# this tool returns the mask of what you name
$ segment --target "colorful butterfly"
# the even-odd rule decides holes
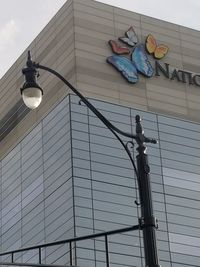
[[[164,57],[167,53],[169,49],[167,46],[160,44],[162,45],[157,45],[155,38],[154,39],[153,35],[149,34],[147,37],[146,42],[146,48],[149,53],[149,54],[153,54],[156,59],[160,59]]]
[[[130,27],[126,33],[126,36],[128,37],[121,37],[118,39],[125,43],[133,47],[138,43],[138,39],[136,34],[133,28],[134,27]]]
[[[136,83],[139,79],[138,72],[146,76],[147,77],[152,77],[154,70],[149,61],[146,53],[143,44],[138,44],[135,48],[132,54],[131,59],[133,60],[129,60],[128,58],[116,55],[108,57],[107,62],[113,65],[117,70],[121,72],[121,73],[128,81],[132,83]]]
[[[128,81],[132,83],[136,83],[138,81],[138,77],[137,70],[135,65],[132,61],[127,58],[122,56],[115,55],[107,58],[107,62],[113,65]]]
[[[110,40],[109,43],[111,47],[113,52],[119,55],[122,54],[129,54],[130,52],[129,48],[123,45],[119,42],[114,40]]]

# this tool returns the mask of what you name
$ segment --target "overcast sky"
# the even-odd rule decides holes
[[[0,60],[1,64],[0,73],[0,78],[4,74],[26,48],[65,2],[67,0],[7,0],[5,1],[1,0],[0,19]],[[139,13],[165,20],[192,28],[200,31],[200,0],[122,0],[98,0],[98,1],[133,11]]]

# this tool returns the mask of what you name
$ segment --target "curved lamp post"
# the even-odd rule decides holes
[[[160,267],[158,256],[156,234],[156,230],[158,227],[156,218],[154,217],[153,210],[152,194],[150,180],[150,169],[148,163],[148,157],[146,153],[146,147],[145,143],[152,143],[157,144],[157,140],[145,137],[143,129],[141,125],[141,120],[139,115],[136,115],[136,135],[122,131],[116,127],[101,114],[84,96],[61,75],[59,73],[52,69],[34,62],[31,59],[30,51],[28,51],[27,67],[22,70],[22,72],[25,76],[25,82],[21,90],[22,97],[25,103],[29,108],[33,109],[37,108],[40,104],[42,100],[43,91],[41,87],[37,84],[37,79],[38,73],[37,69],[42,69],[47,71],[55,75],[67,85],[81,100],[103,123],[115,136],[119,141],[124,148],[127,153],[132,164],[137,177],[139,191],[141,211],[141,218],[139,218],[139,224],[140,228],[143,232],[143,236],[146,267]],[[136,168],[134,160],[128,147],[126,142],[125,144],[118,134],[126,137],[136,141],[138,145],[137,152],[138,150],[137,161],[137,168]]]

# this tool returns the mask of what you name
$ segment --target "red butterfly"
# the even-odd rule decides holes
[[[114,53],[119,55],[124,54],[129,54],[130,52],[129,48],[123,45],[119,42],[114,40],[110,40],[109,43],[112,49],[112,50]]]

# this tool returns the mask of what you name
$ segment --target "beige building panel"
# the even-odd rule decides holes
[[[185,42],[181,41],[181,44],[183,48],[190,49],[196,51],[198,54],[200,51],[200,46],[197,44],[192,44],[194,43],[183,41]]]
[[[171,70],[174,70],[174,68],[179,69],[181,69],[179,70],[183,69],[183,62],[180,55],[176,57],[178,58],[176,59],[174,58],[169,55],[167,55],[163,60],[159,62],[163,67],[165,62],[166,63],[170,65]]]
[[[48,89],[46,90],[51,90],[51,88],[55,87],[55,85],[59,79],[54,75],[46,71],[44,71],[42,76],[39,81],[42,87],[46,87]],[[67,57],[67,66],[66,63],[66,61],[63,61],[66,64],[60,64],[58,69],[58,66],[56,69],[54,69],[62,75],[67,75],[65,74],[70,73],[71,69],[74,69],[75,63],[74,55],[73,54],[69,57]],[[54,79],[55,81],[51,80]],[[53,70],[53,67],[52,68]]]
[[[104,88],[108,90],[112,90],[119,91],[119,84],[117,84],[113,81],[109,81],[104,79],[97,78],[89,75],[84,74],[84,75],[80,73],[77,73],[77,82],[81,83],[82,82],[86,84],[88,84]]]
[[[89,52],[88,52],[81,50],[76,49],[76,57],[79,58],[79,57],[82,58],[90,60],[101,63],[106,63],[106,58],[103,54],[103,56],[99,55],[95,55]],[[109,54],[112,55],[112,52]]]
[[[73,5],[70,5],[68,9],[60,16],[56,18],[55,27],[57,33],[59,33],[59,32],[64,30],[62,29],[68,26],[68,22],[72,20],[70,19],[74,17],[73,14]]]
[[[156,112],[163,114],[165,114],[177,116],[182,115],[181,117],[183,117],[188,114],[188,112],[187,108],[172,104],[167,103],[154,100],[150,99],[148,99],[148,110]]]
[[[192,101],[199,101],[200,97],[200,87],[195,86],[191,85],[189,86],[188,86],[186,90],[187,96],[188,99]]]
[[[101,3],[97,1],[91,0],[86,0],[88,1],[82,0],[75,0],[73,1],[77,4],[80,3],[78,4],[83,4],[83,3],[89,7],[97,8],[99,10],[105,11],[107,12],[111,12],[112,14],[113,10],[113,6]]]
[[[147,86],[154,86],[154,85],[164,89],[165,91],[165,88],[168,88],[175,91],[185,92],[186,90],[186,84],[179,82],[175,80],[171,80],[166,78],[161,74],[161,76],[155,76],[151,78],[147,84]]]
[[[180,49],[182,50],[182,54],[186,56],[189,56],[197,58],[195,59],[199,58],[200,61],[200,53],[197,51],[193,50],[183,47]]]
[[[123,101],[129,102],[135,104],[141,105],[143,106],[147,106],[147,99],[144,97],[140,97],[132,94],[128,94],[121,92],[120,93],[120,102]]]
[[[84,2],[79,3],[78,4],[75,0],[73,4],[73,9],[76,11],[83,13],[90,14],[94,15],[100,18],[111,19],[113,19],[113,12],[114,11],[110,12],[110,9],[106,10],[99,10],[99,9],[95,7],[91,7],[89,6],[84,4]]]
[[[95,35],[93,37],[85,36],[86,35],[79,33],[78,35],[76,32],[75,37],[75,42],[76,44],[81,43],[81,44],[83,43],[93,47],[93,51],[95,51],[95,49],[104,49],[108,47],[108,42],[107,38],[106,40],[101,40],[96,38]],[[76,45],[75,46],[76,48]]]
[[[62,46],[62,47],[59,48],[56,53],[57,57],[56,63],[57,67],[63,60],[63,56],[70,55],[73,53],[75,57],[74,41],[74,37],[72,35],[72,38],[71,38],[65,42]]]
[[[123,106],[125,106],[136,109],[145,111],[149,111],[148,110],[147,106],[140,105],[136,103],[134,103],[127,101],[120,100],[120,103],[119,104]]]
[[[181,33],[180,37],[183,42],[186,41],[190,43],[196,44],[200,45],[200,41],[199,36],[200,32],[198,30],[197,32],[199,33],[198,36],[194,36],[182,33]]]
[[[34,50],[38,52],[35,53],[35,57],[36,61],[41,62],[44,58],[48,56],[48,53],[52,53],[51,52],[55,47],[57,42],[55,37],[48,45],[48,46],[45,47],[45,45],[43,48]]]
[[[69,47],[68,48],[65,52],[64,51],[60,57],[59,56],[56,63],[57,65],[57,70],[58,72],[62,70],[63,67],[65,67],[65,68],[69,66],[69,62],[71,62],[71,58],[72,60],[73,58],[75,63],[75,51],[73,47],[73,45],[72,45]],[[67,61],[67,65],[66,63]]]
[[[41,57],[40,56],[39,61],[37,57],[36,61],[39,62],[44,65],[55,67],[60,58],[63,58],[63,55],[68,55],[72,52],[70,51],[74,51],[74,36],[73,35],[69,36],[68,40],[64,42],[61,47],[57,47],[57,45],[55,45],[55,47],[51,49],[50,49],[49,53],[45,53],[43,58]]]
[[[77,77],[79,74],[83,75],[87,75],[96,78],[104,80],[110,82],[115,82],[115,83],[117,87],[118,83],[122,83],[126,82],[124,78],[116,71],[110,66],[110,73],[104,70],[104,72],[101,72],[97,70],[92,68],[88,68],[88,66],[80,67],[82,66],[76,65],[76,69]]]
[[[199,113],[200,107],[200,101],[198,102],[196,102],[188,101],[188,105],[189,109],[191,109],[195,110],[196,108],[197,112],[198,113]]]
[[[114,97],[112,96],[112,92],[110,95],[109,92],[106,90],[104,88],[102,92],[98,90],[94,90],[98,88],[88,88],[88,86],[86,86],[85,90],[81,89],[80,90],[80,91],[85,97],[89,97],[102,100],[103,101],[105,101],[113,103],[119,104],[119,96],[117,97],[116,98],[115,93],[117,92],[113,91],[114,93]],[[80,88],[79,84],[81,83],[77,83],[77,88]],[[91,89],[93,90],[90,90]]]
[[[129,11],[125,9],[114,7],[114,12],[115,16],[118,15],[119,17],[123,17],[128,18],[139,21],[141,20],[141,15],[137,13]]]
[[[134,28],[137,27],[139,28],[141,25],[140,21],[140,17],[138,18],[137,18],[134,16],[130,17],[122,16],[118,14],[115,13],[114,15],[114,19],[115,23],[122,24],[128,25],[126,26],[128,27],[133,26]]]
[[[49,32],[48,35],[44,36],[44,38],[39,39],[41,40],[35,41],[36,50],[36,54],[38,51],[42,51],[47,45],[47,43],[49,47],[50,45],[50,44],[54,42],[55,44],[56,35],[56,31],[54,28],[54,30]]]
[[[110,99],[114,99],[119,101],[119,92],[115,90],[111,90],[111,89],[108,90],[102,87],[92,85],[77,81],[77,86],[81,92],[84,92],[88,97],[88,92],[90,95],[90,93],[101,96],[105,97],[109,97]]]
[[[72,13],[73,13],[73,4],[72,2],[74,1],[70,0],[67,0],[67,1],[63,6],[61,9],[59,9],[55,16],[56,20],[56,27],[59,27],[60,23],[61,25],[66,18],[67,20],[67,16]]]
[[[57,21],[58,19],[58,18],[64,15],[68,10],[72,4],[74,0],[67,0],[64,5],[60,8],[56,14],[55,15]]]
[[[62,32],[62,35],[58,36],[54,36],[54,38],[49,42],[48,43],[48,47],[47,45],[44,41],[43,47],[42,45],[39,49],[36,43],[36,47],[37,55],[38,60],[41,60],[43,58],[54,49],[54,50],[58,48],[56,47],[59,42],[58,40],[62,40],[64,38],[69,38],[69,34],[73,35],[70,29],[68,32],[66,28],[65,32]],[[71,26],[73,26],[72,22],[73,22],[71,19],[70,28],[74,28]],[[61,43],[62,45],[62,42]]]
[[[111,34],[104,33],[95,31],[96,30],[86,29],[80,26],[75,26],[74,29],[75,36],[77,34],[81,34],[89,37],[93,37],[94,39],[94,35],[96,39],[107,41],[108,40],[115,38],[113,33]]]
[[[37,40],[35,41],[36,45],[36,50],[42,51],[48,45],[46,44],[50,45],[51,42],[57,43],[61,39],[66,35],[68,34],[68,30],[69,32],[73,27],[73,16],[72,14],[67,17],[66,18],[64,22],[64,26],[63,24],[61,28],[60,26],[58,31],[58,27],[57,29],[56,25],[53,26],[55,26],[53,31],[52,32],[48,32],[48,35],[44,36],[38,41]]]
[[[57,42],[58,43],[63,40],[67,38],[68,38],[68,37],[71,33],[72,31],[74,34],[74,21],[72,16],[71,19],[67,21],[66,22],[65,20],[66,24],[64,24],[63,28],[56,32],[56,36]]]
[[[189,36],[199,37],[199,34],[200,32],[196,30],[186,27],[182,26],[180,26],[180,32],[183,34],[185,34]]]
[[[200,59],[193,57],[182,55],[183,61],[184,62],[188,63],[186,64],[191,64],[197,66],[198,69],[199,67],[199,72],[197,73],[200,73]]]
[[[68,40],[71,40],[72,36],[74,41],[74,34],[75,36],[73,24],[72,23],[71,25],[72,21],[70,21],[70,25],[69,29],[66,30],[66,32],[62,32],[62,33],[59,37],[59,35],[56,36],[57,40],[56,48],[59,50],[60,50],[63,45],[66,45],[65,49],[68,48],[67,43]],[[57,51],[59,52],[61,51]]]
[[[105,75],[105,77],[106,79],[106,76],[113,75],[112,79],[113,78],[116,76],[117,78],[118,76],[117,80],[121,80],[119,79],[121,78],[118,72],[108,64],[105,64],[105,62],[100,63],[92,60],[82,59],[84,58],[77,58],[76,56],[76,64],[77,68],[87,69],[88,73],[96,72],[100,74],[100,73]],[[92,77],[92,74],[91,75]]]
[[[56,53],[56,49],[54,47],[52,50],[50,49],[49,53],[45,54],[45,57],[41,58],[40,56],[39,61],[37,57],[36,59],[36,62],[40,63],[41,65],[50,66],[53,68],[56,66],[57,57]]]
[[[200,122],[199,111],[200,110],[193,109],[189,109],[188,121],[189,120],[196,122]]]
[[[43,31],[39,33],[39,35],[35,38],[34,42],[38,44],[38,49],[45,43],[47,44],[50,40],[54,39],[56,34],[56,28],[55,19],[54,17],[54,22],[47,26],[50,26],[46,28],[45,27]]]
[[[168,96],[171,97],[183,99],[186,99],[186,91],[185,93],[186,89],[185,88],[181,88],[181,90],[171,89],[173,88],[168,87],[160,86],[153,84],[148,83],[146,86],[147,87],[147,91],[152,92],[154,92],[156,94],[162,94],[168,97]]]
[[[170,60],[175,62],[178,61],[178,64],[176,65],[180,66],[180,63],[182,66],[182,62],[183,58],[181,52],[181,47],[178,52],[173,52],[173,46],[170,46],[169,49],[168,53],[165,56],[160,62],[162,63],[163,62],[168,62],[168,59],[170,59]]]
[[[94,22],[76,17],[74,19],[74,25],[82,27],[86,29],[93,30],[97,32],[103,33],[106,34],[106,33],[109,34],[114,35],[114,26],[112,22],[111,21],[110,25],[105,27],[105,25],[103,26],[100,24]]]
[[[147,96],[148,100],[153,100],[160,101],[160,102],[172,104],[184,107],[187,107],[187,103],[186,99],[183,99],[171,96],[165,95],[167,94],[156,93],[147,90]]]
[[[129,85],[123,84],[119,84],[119,91],[122,93],[129,94],[134,96],[143,97],[141,98],[146,98],[146,84],[141,82],[137,83],[139,84]]]
[[[100,100],[113,103],[118,104],[119,104],[119,98],[116,98],[115,100],[115,98],[102,95],[101,95],[98,93],[85,91],[80,93],[84,94],[84,96]]]
[[[147,16],[143,15],[141,15],[141,19],[142,23],[148,23],[146,24],[156,25],[154,26],[158,25],[164,29],[169,29],[179,32],[180,30],[180,26],[172,23],[161,20]]]
[[[188,63],[185,61],[184,63],[183,61],[183,66],[184,70],[198,74],[200,74],[200,68],[198,64],[198,66],[193,64]]]
[[[143,30],[152,32],[159,35],[162,41],[162,35],[165,35],[171,38],[180,39],[180,33],[178,31],[174,31],[174,29],[170,29],[164,28],[161,26],[157,24],[158,25],[153,25],[145,22],[141,22],[141,27]]]
[[[88,21],[91,23],[95,23],[100,25],[103,26],[108,26],[113,25],[113,17],[112,17],[108,19],[101,17],[99,17],[94,14],[90,14],[81,12],[74,10],[74,17],[77,18]]]
[[[95,46],[91,45],[81,42],[76,42],[75,45],[75,49],[85,51],[94,55],[95,58],[95,55],[104,56],[105,56],[105,60],[106,58],[106,57],[110,56],[112,52],[109,51],[109,43],[105,44],[105,48],[93,47]]]

